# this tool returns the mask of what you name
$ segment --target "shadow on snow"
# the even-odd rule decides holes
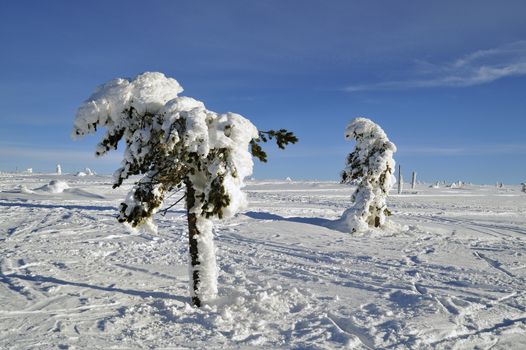
[[[44,204],[31,203],[11,202],[0,202],[0,207],[22,207],[33,208],[56,209],[68,209],[87,210],[106,211],[110,211],[108,210],[114,211],[119,210],[113,206],[98,206],[66,205]]]
[[[72,286],[83,288],[87,288],[112,293],[116,292],[143,298],[155,298],[177,300],[184,303],[190,302],[189,298],[178,296],[163,292],[147,291],[142,291],[130,289],[115,288],[111,286],[106,287],[80,282],[75,282],[63,280],[57,278],[35,275],[28,276],[28,275],[13,274],[5,275],[0,273],[0,281],[9,284],[9,280],[14,278],[32,282],[46,283],[50,283],[59,285]]]
[[[258,212],[250,211],[243,214],[253,219],[262,220],[266,220],[285,221],[292,222],[309,224],[319,226],[330,229],[340,231],[346,233],[344,230],[340,230],[337,224],[341,221],[339,219],[335,220],[313,217],[284,217],[279,215],[266,212]]]

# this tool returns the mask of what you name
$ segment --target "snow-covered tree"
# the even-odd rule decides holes
[[[393,175],[395,163],[393,159],[393,153],[397,151],[395,145],[390,142],[382,128],[367,118],[360,117],[353,120],[347,127],[345,133],[346,140],[356,140],[355,150],[347,156],[347,165],[341,175],[341,182],[354,184],[358,186],[352,197],[353,207],[345,211],[340,221],[352,232],[364,231],[369,227],[381,227],[386,223],[386,216],[391,215],[386,205],[386,199],[393,184]]]
[[[57,175],[61,175],[62,173],[61,165],[59,164],[57,164],[56,167],[56,173]]]
[[[162,73],[147,72],[132,79],[115,79],[99,87],[91,97],[79,107],[74,124],[73,137],[96,132],[97,127],[106,127],[106,133],[96,150],[96,155],[100,156],[117,147],[122,138],[125,143],[124,158],[119,169],[114,174],[114,189],[131,175],[143,174],[142,178],[138,181],[120,206],[118,220],[135,226],[146,225],[155,229],[152,219],[153,214],[160,209],[168,193],[184,186],[188,218],[189,238],[191,294],[194,305],[198,306],[213,299],[217,293],[217,274],[212,219],[230,217],[246,205],[246,198],[242,190],[244,178],[252,173],[253,164],[252,155],[266,162],[266,155],[257,142],[275,138],[280,148],[289,143],[294,143],[297,139],[286,130],[259,132],[251,122],[238,114],[232,113],[220,114],[207,110],[202,102],[189,97],[177,96],[184,90],[175,79],[165,77]]]

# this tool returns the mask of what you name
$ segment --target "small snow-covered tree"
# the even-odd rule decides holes
[[[351,232],[363,231],[370,227],[381,227],[386,223],[386,216],[391,215],[386,205],[386,199],[393,184],[393,175],[395,163],[393,159],[393,153],[397,151],[395,145],[390,142],[382,128],[367,118],[360,117],[353,120],[346,128],[345,135],[346,140],[356,140],[355,149],[347,156],[347,165],[341,175],[341,182],[355,184],[357,188],[352,196],[353,207],[345,211],[341,220]]]
[[[56,173],[57,175],[61,175],[62,173],[61,165],[59,164],[57,164],[56,167]]]
[[[114,188],[118,187],[131,175],[143,174],[142,178],[137,181],[125,200],[120,206],[118,220],[135,226],[146,225],[155,229],[152,219],[153,214],[159,210],[169,192],[184,187],[188,215],[191,294],[193,303],[197,306],[214,298],[217,293],[217,274],[212,219],[232,216],[245,206],[246,198],[242,190],[244,178],[252,173],[253,164],[252,155],[266,162],[266,155],[258,142],[275,138],[280,148],[297,141],[293,134],[284,130],[262,132],[241,115],[232,113],[220,114],[207,110],[202,102],[189,97],[177,96],[184,90],[175,79],[165,77],[162,73],[147,72],[132,79],[115,79],[99,87],[91,97],[79,107],[74,124],[73,136],[76,137],[95,132],[99,126],[108,130],[96,149],[96,155],[100,156],[117,147],[122,138],[125,143],[124,158],[119,169],[114,174]]]

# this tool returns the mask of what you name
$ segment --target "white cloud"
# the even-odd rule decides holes
[[[349,92],[372,90],[391,90],[417,88],[442,87],[465,87],[489,83],[502,78],[516,76],[526,75],[526,41],[519,41],[491,49],[476,51],[448,63],[438,64],[422,61],[408,74],[410,78],[403,80],[384,81],[376,83],[346,86],[345,90]]]

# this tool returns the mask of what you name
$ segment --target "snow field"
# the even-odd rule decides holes
[[[387,201],[394,214],[389,220],[394,223],[384,231],[374,231],[355,236],[327,228],[349,205],[352,188],[329,182],[250,181],[246,189],[250,206],[246,211],[232,218],[215,223],[215,245],[217,249],[219,273],[219,298],[200,309],[191,307],[188,274],[186,214],[182,206],[173,207],[165,217],[157,214],[158,234],[129,231],[115,220],[118,205],[133,184],[127,182],[119,190],[111,190],[111,177],[97,176],[82,177],[33,174],[0,174],[0,349],[159,348],[393,349],[416,348],[463,349],[470,348],[521,349],[526,347],[526,197],[519,187],[467,186],[462,189],[432,188],[422,185],[402,195],[392,195]],[[70,187],[56,193],[39,189],[58,178]]]

